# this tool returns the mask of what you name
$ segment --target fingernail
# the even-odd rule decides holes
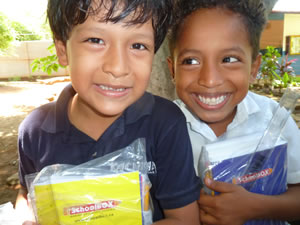
[[[211,185],[212,181],[210,178],[206,178],[206,183],[209,187]]]

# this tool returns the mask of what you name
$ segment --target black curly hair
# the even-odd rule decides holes
[[[184,22],[185,18],[197,10],[203,9],[220,8],[228,10],[232,12],[240,15],[243,22],[245,26],[245,30],[248,31],[248,36],[250,44],[252,48],[252,58],[255,59],[259,52],[260,48],[260,37],[266,23],[266,13],[264,4],[262,0],[187,0],[177,0],[174,12],[174,21],[172,26],[168,35],[170,52],[172,57],[176,42],[181,27]]]
[[[48,0],[47,16],[53,35],[54,40],[62,40],[65,44],[74,25],[83,24],[89,16],[97,15],[99,11],[105,8],[106,14],[98,21],[116,23],[124,19],[129,15],[135,14],[130,20],[126,20],[127,25],[143,24],[150,19],[152,19],[153,28],[155,33],[155,52],[158,50],[164,39],[172,19],[172,11],[173,7],[172,0]]]

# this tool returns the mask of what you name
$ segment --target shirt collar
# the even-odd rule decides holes
[[[198,118],[198,116],[194,115],[189,108],[180,100],[178,99],[174,101],[181,109],[185,115],[187,123],[188,128],[192,131],[203,135],[207,138],[212,141],[217,138],[216,136],[210,127],[205,123]]]
[[[256,113],[260,112],[261,110],[260,108],[253,98],[248,93],[246,97],[238,104],[237,108],[237,112],[232,123],[230,123],[227,129],[231,129],[237,126],[247,120],[248,120],[249,116]]]
[[[202,121],[188,109],[188,107],[180,100],[178,99],[174,101],[181,109],[184,113],[185,114],[187,123],[190,129],[195,132],[201,134],[211,141],[213,141],[217,139],[216,135],[214,133],[210,127],[205,123]],[[235,116],[233,121],[231,122],[227,128],[227,130],[233,129],[235,127],[247,120],[250,115],[260,112],[261,110],[257,103],[255,101],[251,96],[252,95],[247,94],[247,96],[238,104],[237,108],[237,112]]]

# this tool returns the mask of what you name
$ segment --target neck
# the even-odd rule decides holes
[[[109,116],[101,114],[85,102],[81,100],[77,93],[70,101],[69,103],[68,110],[68,116],[70,121],[75,127],[95,140],[98,140],[109,126],[121,115],[113,116]]]
[[[212,123],[208,123],[208,125],[214,132],[217,137],[221,136],[222,135],[226,132],[228,126],[233,120],[235,116],[237,111],[237,107],[236,106],[232,113],[222,120],[215,122]]]

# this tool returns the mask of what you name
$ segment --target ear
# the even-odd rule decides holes
[[[63,66],[67,66],[68,64],[68,59],[67,54],[66,43],[62,42],[64,41],[59,40],[55,40],[55,44],[56,52],[58,59],[59,64]]]
[[[251,68],[251,72],[250,76],[249,80],[250,78],[250,83],[253,83],[255,81],[260,68],[261,62],[261,54],[259,53],[256,58],[252,63]]]
[[[170,72],[172,81],[175,82],[175,78],[174,67],[173,59],[172,61],[171,57],[168,57],[167,60],[168,67]]]

